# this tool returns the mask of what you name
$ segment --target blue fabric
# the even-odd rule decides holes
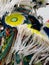
[[[30,15],[28,17],[30,20],[32,24],[32,28],[39,30],[40,30],[43,25],[41,24],[40,23],[34,16]]]
[[[45,27],[43,29],[48,36],[49,38],[49,28]]]
[[[4,31],[2,32],[0,32],[0,37],[5,36],[6,36],[6,32]]]

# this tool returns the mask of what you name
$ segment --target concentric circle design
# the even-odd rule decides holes
[[[10,26],[15,27],[23,23],[25,19],[25,17],[20,13],[17,12],[13,13],[5,17],[5,23]]]
[[[13,22],[15,22],[19,19],[15,17],[10,20]]]

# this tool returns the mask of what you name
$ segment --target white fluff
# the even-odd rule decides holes
[[[32,65],[33,60],[36,63],[40,62],[42,60],[48,56],[49,56],[49,54],[46,53],[46,55],[44,55],[45,54],[45,52],[49,52],[49,40],[47,38],[44,38],[41,36],[36,34],[32,34],[32,32],[27,27],[27,25],[25,24],[24,25],[21,25],[18,27],[18,34],[17,34],[17,38],[15,42],[15,44],[13,50],[15,50],[15,52],[18,52],[18,54],[20,54],[20,55],[23,54],[23,57],[30,55],[30,54],[35,54],[32,56],[31,60],[30,60],[29,65]],[[26,45],[27,42],[29,40],[30,36],[32,35],[32,37],[29,43]],[[23,36],[25,35],[26,36],[25,39],[22,42]],[[38,57],[41,55],[42,57],[41,59],[38,59]],[[37,58],[37,60],[36,59]],[[32,40],[33,40],[33,41]],[[32,41],[32,42],[31,42]],[[36,61],[36,62],[35,61]]]
[[[2,18],[3,15],[7,12],[11,13],[14,7],[14,5],[22,1],[20,0],[10,0],[12,1],[8,0],[0,0],[0,17]]]

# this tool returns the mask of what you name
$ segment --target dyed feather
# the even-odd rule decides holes
[[[46,38],[40,34],[37,33],[33,31],[31,32],[32,31],[28,29],[26,24],[22,25],[21,24],[18,28],[18,32],[16,41],[15,42],[13,50],[15,50],[15,53],[19,52],[18,53],[20,56],[22,53],[23,57],[25,57],[29,55],[33,54],[33,55],[29,63],[29,65],[32,65],[33,62],[34,64],[38,63],[43,60],[47,58],[49,55],[48,51],[49,53],[49,42],[48,38]],[[41,57],[39,60],[40,55]],[[29,40],[31,38],[30,42]],[[22,38],[25,37],[24,39]],[[37,61],[36,59],[37,57]],[[34,33],[33,34],[33,32],[34,32]],[[32,35],[32,38],[31,37]],[[46,60],[45,61],[46,63]],[[29,42],[28,42],[28,41],[29,41]]]

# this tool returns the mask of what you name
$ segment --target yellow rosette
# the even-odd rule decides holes
[[[25,17],[20,13],[17,12],[13,13],[5,17],[5,23],[10,26],[15,27],[23,23],[25,19]]]

